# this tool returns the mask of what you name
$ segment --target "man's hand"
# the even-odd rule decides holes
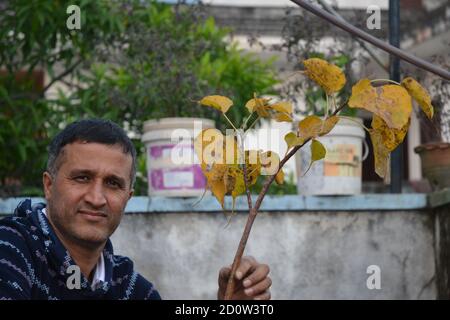
[[[247,256],[242,258],[235,275],[236,281],[234,291],[232,297],[233,300],[269,300],[271,296],[269,289],[272,283],[271,279],[268,275],[270,271],[269,265],[258,263],[253,257]],[[218,282],[219,283],[218,298],[220,300],[224,299],[227,285],[231,270],[231,266],[229,267],[225,267],[220,270]]]

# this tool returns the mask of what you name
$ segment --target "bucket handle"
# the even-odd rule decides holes
[[[367,158],[369,154],[369,147],[366,140],[364,138],[363,143],[363,149],[365,149],[362,158],[361,162],[365,161]]]

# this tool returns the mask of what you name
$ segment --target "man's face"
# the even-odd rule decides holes
[[[124,153],[120,145],[109,145],[94,143],[75,142],[65,146],[58,159],[59,167],[56,177],[51,177],[49,173],[44,173],[43,179],[49,217],[58,235],[65,240],[88,246],[104,244],[108,238],[115,230],[119,224],[127,202],[132,195],[131,182],[132,155]]]

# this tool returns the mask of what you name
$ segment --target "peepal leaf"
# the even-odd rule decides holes
[[[321,131],[319,135],[322,136],[328,134],[334,127],[338,122],[339,121],[339,117],[337,116],[332,116],[323,121],[323,123]]]
[[[230,179],[227,180],[227,175],[229,175],[229,166],[236,166],[238,153],[237,148],[237,142],[234,136],[228,136],[224,137],[220,131],[216,129],[205,129],[197,136],[194,142],[194,147],[198,157],[201,161],[201,168],[207,180],[207,189],[208,187],[224,209],[224,198],[230,187]]]
[[[292,116],[291,118],[292,108],[292,104],[288,102],[280,102],[270,105],[269,106],[270,99],[261,98],[257,98],[255,93],[255,97],[247,102],[245,106],[251,113],[256,112],[260,117],[267,118],[273,118],[279,122],[292,122]]]
[[[374,157],[375,171],[381,178],[385,177],[389,169],[389,163],[390,153],[388,149],[383,142],[383,138],[381,132],[370,128],[369,132],[373,147],[374,153]]]
[[[305,175],[309,171],[311,167],[314,162],[322,159],[325,158],[326,154],[326,150],[322,143],[315,139],[314,138],[311,142],[310,148],[311,152],[311,160],[309,165],[307,169],[303,175]]]
[[[282,101],[284,102],[280,102],[270,105],[270,108],[276,111],[284,113],[288,113],[288,114],[292,113],[293,109],[292,104],[288,102]]]
[[[330,132],[334,127],[339,120],[339,116],[334,116],[327,118],[324,122],[319,116],[311,115],[299,122],[299,137],[306,141],[308,139],[313,138],[324,135]]]
[[[299,128],[298,135],[301,139],[305,140],[319,136],[322,130],[322,120],[320,117],[313,115],[309,116],[308,116],[299,122],[298,126]]]
[[[245,153],[245,160],[247,175],[248,186],[251,186],[255,184],[259,175],[261,174],[261,163],[260,156],[261,152],[257,150],[246,150]]]
[[[389,128],[386,124],[381,118],[374,114],[372,121],[372,129],[376,131],[380,136],[381,142],[386,148],[389,152],[393,151],[404,139],[406,135],[409,128],[410,120],[406,125],[400,129],[393,129]]]
[[[227,194],[226,186],[223,179],[224,173],[220,172],[221,174],[221,178],[219,179],[210,179],[212,178],[207,179],[207,181],[208,187],[219,202],[221,205],[222,209],[224,209],[224,199],[226,192]],[[219,173],[216,175],[219,176]]]
[[[222,112],[222,113],[226,113],[233,104],[233,101],[227,97],[218,95],[210,95],[212,96],[207,96],[203,98],[199,101],[200,103],[201,104],[207,106],[212,107]]]
[[[326,150],[322,143],[317,140],[313,139],[311,145],[311,163],[322,159],[325,158],[326,152]]]
[[[406,90],[402,86],[396,85],[386,85],[376,88],[371,85],[369,79],[362,79],[352,87],[352,94],[349,100],[348,105],[352,108],[360,108],[365,109],[379,116],[385,121],[389,128],[401,129],[404,125],[408,123],[412,109],[411,98]]]
[[[294,133],[292,132],[287,133],[284,138],[289,149],[298,145],[302,145],[304,143],[304,139],[303,139],[299,137]]]
[[[276,174],[275,178],[275,182],[279,185],[283,184],[284,182],[284,173],[282,169],[280,169],[280,171]]]
[[[324,89],[327,94],[330,95],[342,89],[346,82],[345,76],[343,72],[340,68],[335,65],[331,64],[324,60],[317,58],[312,58],[303,61],[306,71],[306,75]]]
[[[421,86],[417,81],[410,77],[406,77],[401,83],[401,84],[409,93],[413,98],[419,105],[422,110],[426,115],[431,120],[434,114],[434,109],[431,103],[431,98],[429,94],[426,89]]]
[[[269,109],[269,105],[268,104],[270,100],[271,99],[257,98],[255,93],[255,97],[247,102],[245,106],[249,111],[250,113],[255,112],[261,117],[267,118],[270,117]]]
[[[285,113],[277,113],[274,115],[274,119],[278,122],[292,122],[293,120],[291,116]]]

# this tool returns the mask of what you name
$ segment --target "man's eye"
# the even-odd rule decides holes
[[[119,182],[112,180],[110,180],[106,183],[108,183],[108,185],[118,188],[122,187],[121,186],[120,183],[117,183]]]
[[[79,182],[87,182],[89,179],[89,177],[85,176],[78,176],[73,179]]]

